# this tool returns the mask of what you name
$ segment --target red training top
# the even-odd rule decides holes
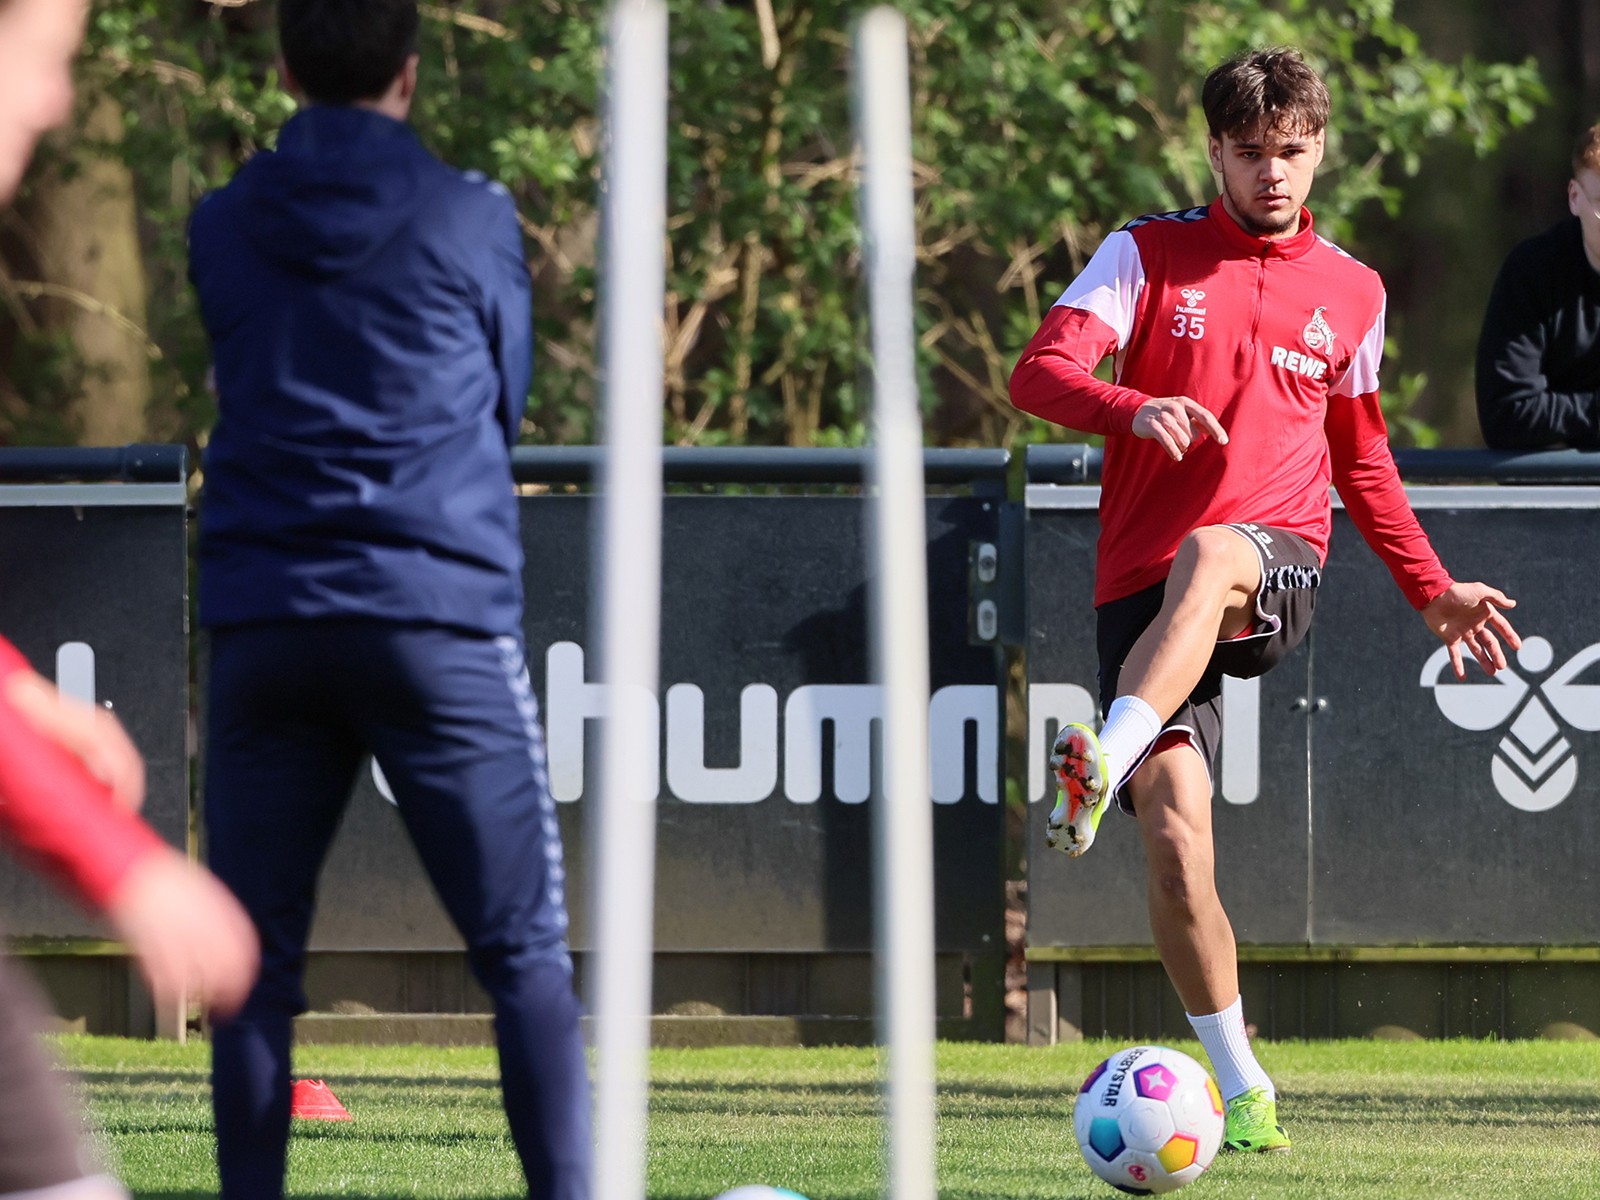
[[[1414,607],[1420,609],[1452,584],[1411,509],[1392,459],[1379,401],[1378,369],[1383,345],[1385,294],[1377,274],[1314,232],[1311,211],[1302,209],[1300,232],[1282,240],[1247,234],[1217,200],[1207,207],[1140,218],[1109,236],[1053,308],[1019,360],[1009,386],[1016,407],[1078,431],[1106,434],[1095,599],[1097,606],[1164,580],[1182,537],[1203,525],[1245,522],[1281,527],[1305,538],[1325,561],[1331,525],[1330,482],[1336,484],[1346,510]],[[1188,396],[1214,413],[1230,437],[1227,446],[1202,437],[1175,463],[1157,442],[1130,433],[1135,413],[1150,397]],[[1115,384],[1093,378],[1095,366],[1114,353]]]
[[[4,683],[14,672],[32,669],[14,645],[0,637],[0,831],[27,856],[40,862],[48,874],[97,909],[105,909],[130,869],[149,854],[167,846],[140,818],[117,805],[105,784],[95,779],[73,754],[35,729],[4,697]]]

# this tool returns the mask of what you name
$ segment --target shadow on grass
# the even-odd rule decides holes
[[[335,1193],[295,1193],[294,1200],[414,1200],[415,1191],[396,1191],[365,1192],[343,1191]],[[216,1200],[215,1192],[199,1191],[146,1191],[140,1193],[141,1200]],[[1016,1200],[1016,1193],[1009,1191],[964,1191],[941,1193],[941,1200]],[[1108,1194],[1105,1185],[1093,1185],[1080,1191],[1056,1193],[1053,1200],[1104,1200]],[[648,1193],[648,1200],[712,1200],[705,1192],[655,1192]],[[473,1200],[527,1200],[521,1193],[486,1193]],[[820,1191],[812,1200],[833,1200],[836,1195]],[[866,1200],[877,1193],[848,1193]]]
[[[297,1073],[296,1078],[324,1076],[350,1086],[399,1088],[408,1090],[422,1087],[461,1091],[499,1088],[498,1074],[478,1077],[455,1075],[383,1075],[312,1071]],[[129,1071],[106,1068],[71,1068],[71,1073],[86,1082],[97,1085],[118,1085],[164,1083],[192,1086],[210,1086],[210,1072],[150,1069]]]
[[[445,1147],[473,1144],[489,1144],[511,1148],[509,1127],[487,1130],[418,1131],[405,1128],[382,1130],[363,1129],[359,1120],[353,1122],[323,1123],[296,1125],[291,1133],[295,1142],[329,1141],[370,1143],[380,1145],[399,1145],[409,1147]]]
[[[1279,1097],[1288,1118],[1299,1108],[1310,1118],[1327,1125],[1379,1125],[1391,1119],[1403,1122],[1421,1115],[1428,1123],[1460,1126],[1512,1124],[1522,1126],[1600,1126],[1600,1089],[1593,1091],[1514,1096],[1499,1092],[1463,1092],[1450,1095],[1386,1092],[1288,1093]]]
[[[475,1144],[511,1147],[509,1128],[477,1130],[419,1131],[413,1128],[395,1128],[380,1130],[362,1126],[359,1119],[354,1122],[295,1124],[291,1135],[294,1142],[333,1142],[404,1146],[409,1148],[430,1147],[450,1147]],[[115,1136],[184,1133],[213,1136],[214,1130],[209,1118],[202,1120],[163,1120],[143,1121],[109,1120],[101,1122],[101,1128]]]
[[[940,1200],[1017,1200],[1017,1193],[1013,1191],[976,1192],[972,1191],[946,1191],[941,1189]],[[1110,1200],[1110,1192],[1102,1185],[1097,1188],[1080,1192],[1058,1193],[1052,1194],[1050,1200]],[[810,1200],[876,1200],[879,1192],[828,1193],[824,1191],[811,1194]],[[649,1192],[646,1200],[715,1200],[712,1196],[698,1192]]]
[[[209,1084],[209,1074],[179,1069],[164,1070],[158,1069],[147,1069],[132,1071],[109,1068],[88,1068],[69,1068],[72,1075],[85,1082],[97,1085],[115,1085],[122,1086],[152,1084],[180,1084],[186,1086],[204,1086]]]
[[[689,1082],[653,1082],[649,1091],[652,1111],[672,1113],[696,1112],[719,1115],[737,1115],[757,1112],[772,1114],[810,1114],[821,1104],[827,1104],[833,1116],[872,1115],[882,1108],[881,1090],[876,1082],[846,1084],[815,1081],[770,1083],[710,1080]],[[996,1119],[1063,1118],[1069,1111],[1078,1085],[1055,1088],[1039,1085],[1007,1087],[1002,1085],[946,1083],[939,1086],[938,1103],[947,1113],[977,1106]]]
[[[712,1078],[685,1080],[656,1078],[651,1081],[652,1095],[680,1092],[688,1094],[703,1093],[803,1093],[844,1096],[876,1096],[880,1090],[879,1081],[834,1082],[808,1079],[744,1080],[728,1080]],[[957,1079],[939,1081],[940,1095],[1001,1099],[1074,1097],[1077,1093],[1080,1080],[1057,1087],[1044,1084],[1012,1085],[967,1083]]]

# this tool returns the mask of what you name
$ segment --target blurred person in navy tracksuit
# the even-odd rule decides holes
[[[211,637],[204,803],[211,865],[251,912],[264,946],[261,978],[237,1018],[215,1029],[213,1071],[221,1191],[228,1198],[280,1197],[289,1129],[291,1019],[307,1007],[301,981],[317,875],[365,755],[376,757],[433,884],[467,944],[473,971],[494,1001],[506,1113],[533,1196],[564,1200],[588,1196],[591,1157],[589,1091],[567,945],[561,845],[521,635],[522,559],[510,464],[531,377],[530,285],[515,208],[504,188],[435,160],[406,123],[418,78],[415,0],[279,0],[279,36],[288,83],[306,102],[277,141],[197,206],[190,225],[190,271],[212,347],[219,416],[206,451],[199,551],[199,616]]]

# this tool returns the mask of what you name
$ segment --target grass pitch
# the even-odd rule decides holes
[[[1223,1157],[1184,1195],[1245,1200],[1370,1198],[1573,1198],[1600,1195],[1600,1043],[1345,1042],[1266,1044],[1261,1056],[1281,1088],[1280,1112],[1296,1144],[1291,1156]],[[649,1158],[650,1200],[703,1200],[738,1183],[764,1182],[789,1187],[817,1200],[863,1200],[880,1195],[882,1149],[877,1054],[869,1049],[724,1049],[654,1053]],[[296,1122],[288,1190],[298,1197],[508,1197],[520,1195],[520,1178],[499,1105],[493,1054],[479,1049],[308,1047],[297,1053],[296,1074],[326,1080],[356,1118],[348,1123]],[[948,1044],[939,1046],[939,1196],[969,1200],[1114,1197],[1081,1162],[1071,1131],[1071,1103],[1080,1079],[1117,1044],[1085,1043],[1051,1048]],[[84,1079],[85,1099],[118,1170],[136,1195],[167,1198],[215,1195],[205,1047],[77,1037],[60,1040],[59,1053]]]

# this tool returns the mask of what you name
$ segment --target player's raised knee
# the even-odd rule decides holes
[[[1197,528],[1185,536],[1180,544],[1175,567],[1186,566],[1192,575],[1232,586],[1254,586],[1260,574],[1260,564],[1255,550],[1237,530],[1226,526],[1215,525]]]

